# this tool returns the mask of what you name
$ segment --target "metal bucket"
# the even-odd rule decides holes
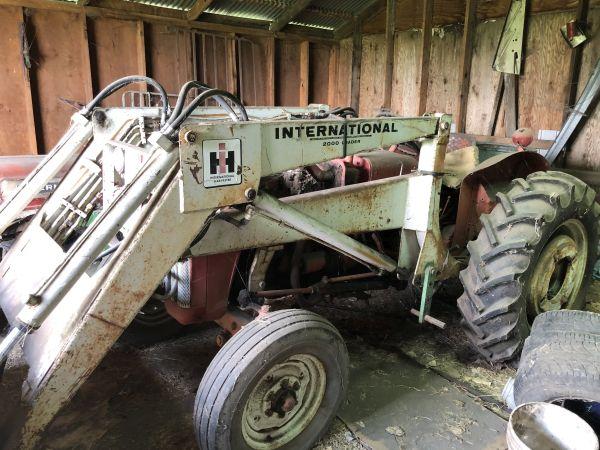
[[[523,404],[516,408],[510,415],[507,431],[507,442],[509,450],[599,450],[598,438],[591,427],[580,417],[564,408],[550,403],[535,402]]]

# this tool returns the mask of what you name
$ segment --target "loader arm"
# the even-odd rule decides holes
[[[14,345],[22,343],[29,370],[23,393],[31,406],[21,440],[23,447],[33,447],[41,432],[87,378],[159,284],[163,276],[185,254],[219,254],[235,249],[256,248],[310,237],[376,270],[385,272],[412,271],[417,282],[430,266],[442,273],[449,259],[440,242],[437,215],[444,155],[450,127],[450,117],[441,115],[416,118],[255,120],[246,122],[190,120],[177,130],[177,139],[170,139],[168,132],[156,131],[161,112],[157,108],[97,110],[92,119],[93,135],[90,139],[67,135],[62,142],[76,151],[86,139],[84,150],[48,202],[44,205],[0,265],[0,304],[14,330],[0,346],[5,355]],[[314,195],[280,200],[260,190],[261,177],[406,141],[421,140],[421,154],[417,173],[363,184],[359,187],[326,190]],[[354,231],[402,228],[404,233],[412,233],[423,250],[416,262],[402,255],[398,262],[346,235]],[[239,230],[224,222],[213,220],[217,211],[234,208],[248,220]],[[0,213],[0,223],[6,223],[24,203],[26,197],[17,195]],[[362,217],[352,213],[354,202],[371,198],[371,206]],[[32,176],[31,186],[36,186],[56,173],[54,169],[46,173],[39,171]],[[209,230],[200,242],[196,237],[209,224]],[[98,258],[108,247],[112,249],[109,257]],[[136,161],[136,170],[127,170],[131,160]]]

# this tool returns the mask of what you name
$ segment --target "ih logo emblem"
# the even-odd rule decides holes
[[[241,141],[238,139],[231,139],[227,140],[207,140],[203,141],[203,146],[204,186],[208,188],[215,187],[240,184],[242,182],[241,169]]]

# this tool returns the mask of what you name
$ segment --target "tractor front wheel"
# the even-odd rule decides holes
[[[208,367],[197,392],[194,415],[196,435],[199,447],[207,450],[248,449],[296,449],[311,448],[329,427],[344,397],[348,379],[348,354],[343,340],[337,330],[325,319],[313,313],[301,310],[283,310],[261,316],[245,326],[228,341]]]
[[[543,312],[566,309],[585,309],[586,293],[596,258],[599,227],[600,206],[595,201],[595,192],[584,183],[573,176],[558,172],[537,172],[524,179],[515,179],[509,192],[497,194],[498,203],[490,214],[481,216],[482,229],[477,239],[469,243],[470,260],[468,267],[459,274],[465,291],[457,302],[463,317],[463,325],[469,338],[479,352],[491,362],[506,361],[518,356],[535,317]]]

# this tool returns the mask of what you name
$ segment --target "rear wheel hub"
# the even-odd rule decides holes
[[[580,221],[572,219],[563,224],[550,239],[542,251],[532,275],[529,290],[528,314],[531,320],[541,313],[549,311],[564,309],[572,309],[577,302],[585,274],[588,256],[588,242],[586,230]]]

